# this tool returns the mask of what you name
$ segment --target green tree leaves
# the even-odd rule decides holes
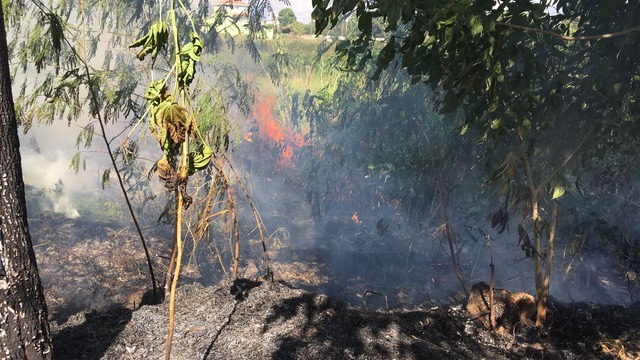
[[[490,141],[495,152],[494,161],[505,159],[504,154],[517,153],[517,157],[508,154],[497,174],[504,195],[514,186],[515,198],[529,212],[530,226],[534,227],[536,251],[542,255],[541,232],[545,216],[552,216],[552,224],[557,224],[557,201],[572,187],[565,174],[577,175],[589,169],[589,163],[603,158],[611,151],[617,159],[640,133],[640,101],[640,84],[633,79],[640,71],[640,56],[637,49],[640,44],[640,7],[637,2],[551,1],[393,0],[314,1],[317,33],[356,9],[360,36],[338,48],[345,69],[360,70],[363,63],[373,59],[378,67],[375,78],[398,58],[414,82],[422,81],[429,84],[437,94],[438,112],[463,114],[466,122],[460,132],[468,134],[470,129],[480,129],[482,141]],[[370,25],[373,17],[386,22],[386,43],[382,49],[371,39]],[[538,287],[539,309],[543,310],[549,286],[543,282],[541,260],[536,256],[536,280]],[[543,210],[543,205],[548,200],[554,203],[553,216]],[[542,310],[538,317],[538,325],[545,320]],[[398,7],[411,10],[398,15]],[[553,236],[548,236],[548,246],[552,248]],[[547,8],[556,4],[558,12]]]
[[[297,18],[294,11],[291,8],[285,7],[278,14],[278,21],[281,27],[286,28],[293,24],[293,23],[297,21]]]

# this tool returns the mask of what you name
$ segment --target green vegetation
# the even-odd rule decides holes
[[[278,21],[281,27],[283,28],[287,28],[291,25],[297,21],[297,17],[292,9],[287,7],[288,8],[283,8],[278,14]]]
[[[537,325],[544,324],[561,198],[571,188],[577,189],[580,177],[606,154],[625,154],[624,145],[631,143],[638,131],[637,75],[640,71],[633,48],[638,39],[638,4],[615,0],[604,5],[588,1],[455,1],[404,1],[352,1],[333,3],[314,1],[317,33],[337,23],[354,10],[358,20],[359,38],[341,42],[337,47],[346,68],[361,71],[369,60],[376,60],[375,78],[398,60],[414,82],[428,83],[438,96],[436,106],[442,114],[462,112],[466,122],[459,130],[463,134],[474,128],[482,132],[481,141],[492,141],[494,153],[491,158],[502,158],[493,178],[500,186],[506,208],[493,216],[495,226],[508,222],[508,210],[519,208],[529,215],[520,225],[520,240],[527,255],[533,259],[536,276],[537,300]],[[384,21],[385,45],[379,50],[374,43],[374,20]]]
[[[173,311],[175,289],[180,269],[183,235],[195,243],[204,238],[210,239],[217,235],[208,224],[217,220],[231,225],[222,227],[228,234],[234,277],[238,277],[239,241],[238,217],[234,201],[234,185],[238,185],[251,200],[225,154],[229,145],[230,126],[226,112],[231,103],[246,111],[251,97],[241,80],[228,86],[199,79],[195,82],[204,42],[211,44],[214,51],[222,38],[232,47],[236,44],[228,31],[218,31],[218,21],[229,21],[224,12],[217,14],[201,38],[198,33],[208,16],[205,2],[195,14],[181,2],[173,2],[148,9],[140,3],[121,2],[61,3],[50,9],[38,1],[29,5],[21,3],[9,11],[10,28],[14,33],[10,56],[21,71],[31,76],[22,76],[17,99],[18,116],[26,131],[36,122],[49,124],[63,117],[70,123],[84,116],[92,119],[81,131],[76,142],[79,152],[71,158],[71,167],[77,172],[87,166],[81,150],[91,148],[94,136],[101,137],[113,167],[102,173],[103,187],[108,185],[114,172],[146,253],[154,295],[158,295],[152,264],[134,208],[147,201],[148,182],[146,159],[140,157],[140,146],[145,143],[145,128],[159,143],[162,154],[152,167],[164,182],[169,200],[160,216],[160,221],[175,224],[174,253],[169,264],[168,281],[172,284],[171,307]],[[254,60],[259,58],[256,41],[263,30],[260,19],[262,11],[248,15],[249,33],[242,40]],[[182,229],[183,213],[195,200],[188,194],[195,189],[206,189],[193,207],[194,213],[188,218],[197,220],[196,229],[187,235]],[[114,146],[107,132],[107,125],[124,120],[128,123],[123,131],[130,130],[121,146]],[[125,44],[137,49],[137,57],[144,65],[135,65]],[[264,243],[263,226],[254,208],[255,225]],[[92,67],[98,54],[105,57],[100,70]],[[23,17],[32,11],[40,21],[25,22]],[[162,77],[141,88],[142,79],[155,78],[159,73]],[[96,221],[100,220],[100,212],[85,212]],[[267,275],[270,270],[265,248],[264,259]],[[171,334],[168,339],[167,358],[170,354]],[[67,22],[72,19],[80,22],[76,27]],[[145,18],[158,19],[151,24],[146,24]],[[138,127],[142,121],[148,121],[148,127]],[[127,36],[139,32],[138,39]],[[33,81],[34,75],[42,81]],[[199,122],[199,116],[207,117]],[[106,212],[117,210],[111,207]]]
[[[270,166],[285,179],[288,196],[303,194],[308,214],[297,208],[295,216],[320,221],[332,210],[350,202],[370,213],[387,206],[417,231],[407,236],[414,239],[436,238],[465,294],[475,260],[465,254],[471,241],[491,244],[491,275],[494,279],[493,254],[506,247],[490,236],[512,236],[516,255],[533,261],[537,294],[537,325],[544,325],[554,256],[562,246],[570,261],[564,268],[569,272],[585,245],[616,255],[630,284],[640,269],[640,248],[634,216],[640,201],[637,191],[638,163],[640,62],[637,53],[640,7],[632,2],[554,1],[333,1],[313,0],[316,31],[331,36],[326,39],[291,36],[309,33],[309,27],[299,22],[290,8],[277,14],[284,34],[274,33],[271,39],[262,38],[258,10],[238,24],[223,8],[209,15],[207,3],[193,10],[179,1],[150,7],[140,2],[59,2],[53,10],[35,2],[32,9],[3,2],[11,35],[11,58],[16,76],[16,110],[25,132],[34,124],[88,119],[75,144],[79,151],[70,161],[76,172],[85,167],[84,152],[92,146],[95,135],[103,141],[112,166],[100,174],[105,187],[116,176],[132,219],[153,197],[150,175],[157,173],[164,187],[156,201],[158,222],[175,225],[174,246],[165,281],[175,293],[184,241],[212,243],[223,272],[237,278],[240,253],[240,228],[236,190],[247,197],[262,244],[267,278],[271,276],[261,220],[227,152],[247,129],[233,119],[252,118],[251,129],[272,126],[271,139],[255,139],[260,167]],[[87,197],[76,209],[83,215],[100,222],[123,217],[123,209],[116,202]],[[118,144],[108,135],[118,121],[125,141]],[[50,191],[33,190],[28,196],[62,195],[62,185]],[[391,224],[383,216],[374,227],[381,236]],[[618,200],[602,210],[596,193]],[[22,20],[32,11],[40,22]],[[86,27],[96,18],[95,29]],[[149,258],[152,283],[156,286]]]

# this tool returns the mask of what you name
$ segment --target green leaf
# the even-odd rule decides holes
[[[466,123],[461,127],[460,134],[460,135],[464,135],[468,132],[469,128],[469,124],[467,123]]]
[[[621,90],[622,90],[623,86],[623,84],[619,82],[612,85],[613,89],[613,90],[616,95],[619,95]]]
[[[103,190],[105,187],[106,186],[110,186],[110,169],[106,169],[102,174],[101,183]]]
[[[454,24],[456,20],[456,17],[454,16],[447,19],[448,20],[439,21],[437,24],[437,29],[439,29],[446,26]]]
[[[475,15],[471,17],[469,21],[469,25],[471,29],[471,34],[472,36],[476,36],[480,35],[483,31],[483,27],[482,23],[480,19],[477,15]]]
[[[564,195],[565,191],[565,187],[563,185],[559,184],[557,184],[554,188],[553,190],[552,199],[556,199]]]
[[[86,148],[90,148],[91,146],[94,133],[94,128],[93,124],[89,124],[82,128],[77,137],[75,147],[78,148],[81,144]]]
[[[358,23],[358,29],[366,36],[370,37],[372,33],[372,15],[368,13],[365,13],[360,16]]]
[[[423,45],[427,47],[435,43],[437,39],[436,36],[427,36],[425,40],[424,41]]]
[[[339,54],[340,54],[348,50],[351,44],[351,41],[347,40],[340,40],[336,42],[335,48],[335,52]]]
[[[72,157],[69,167],[69,169],[73,169],[76,175],[77,173],[78,175],[80,164],[80,152],[76,152]]]
[[[443,114],[450,113],[456,110],[458,105],[458,98],[456,92],[451,90],[452,91],[448,91],[444,99],[443,103],[444,103],[440,109],[440,113]]]

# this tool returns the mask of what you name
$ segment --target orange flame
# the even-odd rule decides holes
[[[354,213],[351,219],[356,223],[359,224],[361,224],[361,222],[358,217],[357,213],[358,212]]]
[[[253,110],[253,114],[258,126],[258,134],[261,139],[265,140],[273,147],[279,149],[279,155],[276,161],[278,167],[293,167],[293,160],[295,149],[300,148],[305,145],[304,137],[300,134],[296,133],[280,124],[276,119],[274,115],[274,109],[276,105],[276,99],[273,97],[264,97],[256,104]],[[245,137],[248,141],[252,141],[250,135],[249,138]]]
[[[300,148],[304,146],[305,145],[305,141],[302,135],[300,134],[295,134],[293,137],[293,144],[298,148]]]
[[[275,105],[275,98],[271,97],[265,97],[262,101],[258,102],[253,110],[253,114],[258,124],[259,133],[261,137],[272,140],[276,143],[282,142],[285,139],[284,132],[279,123],[275,120],[273,112]]]

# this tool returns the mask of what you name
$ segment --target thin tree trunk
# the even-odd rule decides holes
[[[28,227],[24,186],[22,174],[18,132],[11,87],[3,9],[0,6],[0,325],[0,356],[4,359],[51,359],[51,338],[47,315],[47,309]]]
[[[495,332],[497,328],[496,316],[494,298],[495,272],[495,268],[492,245],[489,239],[488,243],[490,251],[490,274],[489,297],[489,305],[490,313],[489,315],[491,330]]]
[[[558,200],[554,200],[553,203],[552,214],[552,218],[550,226],[549,237],[546,249],[546,269],[542,285],[542,290],[538,295],[536,323],[540,322],[540,325],[545,324],[547,312],[546,302],[549,296],[550,278],[552,269],[555,237],[558,224],[559,208],[559,204]]]
[[[529,194],[531,210],[531,219],[534,231],[534,250],[532,255],[534,258],[534,264],[536,291],[536,306],[537,310],[536,319],[536,326],[543,326],[546,315],[546,299],[544,285],[544,279],[542,267],[542,226],[539,211],[539,190],[536,186],[534,180],[532,167],[526,152],[526,143],[519,129],[517,129],[517,135],[520,143],[521,151],[521,161],[524,168]],[[546,292],[548,295],[548,288]]]
[[[444,184],[444,180],[440,177],[439,182],[439,189],[441,196],[441,215],[444,222],[444,234],[447,240],[454,273],[461,285],[467,298],[470,294],[460,263],[457,250],[455,244],[454,234],[451,228],[448,212],[450,203],[448,190]]]

